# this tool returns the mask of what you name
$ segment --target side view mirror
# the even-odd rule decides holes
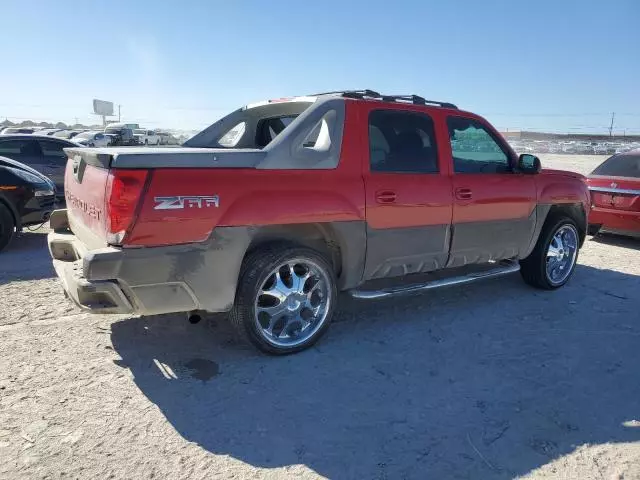
[[[541,161],[537,156],[529,154],[521,154],[518,159],[518,171],[527,174],[535,174],[540,173],[541,169]]]

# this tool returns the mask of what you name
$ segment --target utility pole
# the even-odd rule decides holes
[[[118,108],[118,121],[120,124],[121,120],[121,106],[119,103]]]
[[[612,112],[611,121],[610,127],[609,130],[610,137],[612,137],[612,132],[614,123],[615,113],[616,112]]]

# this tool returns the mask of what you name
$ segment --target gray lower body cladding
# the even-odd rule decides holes
[[[198,310],[213,312],[226,312],[233,306],[240,269],[247,250],[251,248],[254,240],[261,240],[261,227],[217,227],[209,239],[204,243],[159,247],[135,248],[117,248],[111,247],[94,249],[84,244],[70,230],[62,231],[69,226],[65,210],[54,212],[51,224],[56,231],[49,234],[48,243],[54,266],[68,296],[82,308],[97,313],[131,313],[147,315]],[[364,222],[337,222],[329,226],[335,247],[342,257],[339,279],[341,289],[351,288],[361,282],[366,240]]]
[[[49,234],[48,242],[55,269],[67,293],[80,307],[98,313],[133,313],[146,315],[197,310],[204,310],[214,312],[228,311],[233,305],[238,274],[245,253],[250,241],[248,228],[218,229],[208,243],[200,244],[132,249],[108,248],[89,250],[70,232],[54,232]]]
[[[241,265],[248,250],[263,242],[282,240],[300,241],[303,232],[310,247],[324,247],[336,266],[340,290],[352,289],[369,280],[397,277],[507,258],[525,258],[533,247],[549,210],[549,206],[538,206],[528,218],[503,222],[490,222],[380,230],[369,229],[363,221],[316,224],[312,229],[299,225],[228,227],[216,228],[209,239],[203,243],[147,248],[94,248],[83,243],[68,229],[68,218],[65,210],[55,212],[50,222],[55,231],[49,235],[48,242],[54,265],[68,295],[80,306],[91,311],[105,313],[133,313],[146,315],[201,310],[212,312],[226,312],[233,306]]]

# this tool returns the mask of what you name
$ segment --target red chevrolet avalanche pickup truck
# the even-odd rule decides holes
[[[485,119],[446,103],[429,101],[419,96],[389,96],[368,90],[339,92],[261,102],[238,109],[192,138],[181,148],[69,148],[65,182],[66,210],[54,211],[48,243],[55,268],[67,294],[78,305],[93,312],[139,314],[229,312],[231,320],[258,349],[275,354],[293,353],[311,345],[328,329],[341,290],[361,299],[376,299],[520,271],[526,283],[546,290],[565,285],[572,273],[586,232],[589,195],[583,176],[567,171],[541,170],[539,159],[531,155],[517,155]]]

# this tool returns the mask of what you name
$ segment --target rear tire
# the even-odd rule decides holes
[[[12,214],[9,210],[4,204],[0,203],[0,251],[2,251],[10,242],[15,232],[15,222]]]
[[[247,256],[241,269],[234,305],[230,313],[230,320],[239,333],[261,351],[272,355],[283,355],[295,353],[310,347],[324,335],[329,328],[337,300],[337,292],[335,275],[330,264],[321,254],[310,248],[281,244],[257,250]]]
[[[525,282],[537,288],[548,290],[554,290],[566,284],[574,272],[578,257],[579,241],[578,227],[575,221],[569,217],[563,216],[554,216],[547,219],[543,227],[535,247],[531,254],[525,259],[520,261],[520,272]],[[566,248],[563,241],[560,249],[551,243],[557,243],[557,238],[566,235],[567,241]],[[560,271],[559,276],[554,276],[549,270],[555,271],[549,263],[555,261],[557,266],[556,272]]]

